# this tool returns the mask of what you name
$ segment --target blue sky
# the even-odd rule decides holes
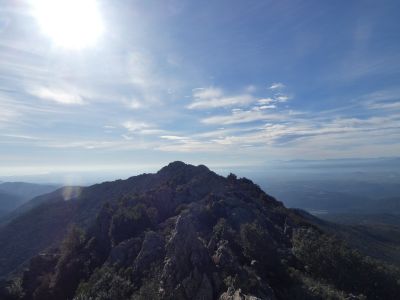
[[[53,172],[108,171],[154,168],[175,160],[214,166],[263,166],[274,160],[386,157],[397,156],[400,151],[400,1],[150,1],[97,1],[96,8],[103,27],[95,41],[84,47],[65,48],[62,31],[50,37],[48,31],[57,27],[43,28],[35,9],[35,1],[0,0],[0,176]],[[65,13],[69,27],[81,26],[78,34],[89,40],[93,35],[82,35],[93,19],[82,10]],[[81,25],[74,13],[85,19]]]

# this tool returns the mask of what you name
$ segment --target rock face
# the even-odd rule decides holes
[[[306,228],[318,234],[318,230],[263,191],[249,180],[230,175],[226,178],[217,175],[204,166],[196,167],[175,161],[155,174],[143,175],[113,184],[107,183],[83,189],[80,198],[76,200],[77,213],[74,222],[84,229],[72,229],[56,252],[31,259],[30,267],[23,273],[20,299],[160,299],[234,300],[281,299],[315,299],[334,298],[322,291],[311,292],[309,285],[312,281],[305,272],[306,267],[293,253],[293,233]],[[99,201],[94,201],[92,196],[99,192]],[[84,222],[80,219],[88,214]],[[336,291],[333,286],[329,291]]]
[[[240,289],[236,290],[232,289],[234,288],[229,288],[227,292],[223,293],[219,299],[222,300],[261,300],[261,299],[254,296],[244,295],[241,291]],[[271,299],[273,298],[268,298]]]

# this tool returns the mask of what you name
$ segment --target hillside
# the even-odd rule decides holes
[[[327,232],[344,240],[352,247],[358,250],[364,254],[400,267],[400,222],[399,215],[380,214],[376,215],[352,214],[339,214],[333,215],[327,214],[321,215],[321,218],[317,218],[304,211],[298,210],[293,210],[295,211],[310,222]]]
[[[2,191],[0,191],[0,217],[3,215],[7,214],[8,212],[12,210],[22,202],[22,199],[19,197],[15,195],[10,194]]]
[[[3,214],[3,216],[8,217],[5,215],[16,209],[27,202],[31,199],[44,194],[49,193],[55,190],[58,187],[54,185],[46,185],[29,183],[21,182],[0,182],[0,218]]]
[[[0,184],[0,191],[6,192],[20,197],[25,200],[28,200],[43,194],[45,194],[53,191],[58,187],[55,185],[37,184],[33,183],[19,182],[4,182]]]
[[[348,247],[344,242],[327,234],[318,226],[297,212],[285,208],[281,202],[266,194],[249,180],[231,175],[222,178],[204,166],[193,166],[175,161],[154,174],[145,174],[127,179],[104,183],[85,188],[64,188],[36,200],[42,204],[17,217],[0,230],[0,271],[3,276],[9,274],[9,280],[2,283],[1,299],[219,299],[366,299],[393,299],[400,291],[400,274],[397,269],[371,259]],[[26,263],[24,271],[11,273]]]

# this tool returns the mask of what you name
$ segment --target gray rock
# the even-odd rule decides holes
[[[162,257],[164,252],[164,240],[162,236],[152,231],[148,231],[150,232],[146,232],[142,246],[134,262],[133,266],[133,270],[134,274],[141,273],[150,266],[151,263],[156,261]]]
[[[139,238],[132,238],[119,243],[117,246],[113,247],[111,251],[107,260],[107,263],[111,264],[126,265],[131,263],[140,251],[141,239]]]
[[[260,298],[250,295],[243,294],[240,289],[235,290],[234,288],[230,287],[230,288],[220,296],[219,300],[272,300],[272,298]]]
[[[161,278],[163,283],[162,287],[166,295],[174,295],[170,299],[180,299],[182,292],[186,295],[183,299],[194,299],[199,292],[198,290],[204,290],[206,286],[212,286],[208,278],[205,279],[203,274],[206,269],[212,266],[211,260],[206,247],[195,230],[193,217],[188,214],[184,214],[177,219],[174,231],[166,246],[167,253]],[[206,295],[204,291],[200,294]],[[203,298],[205,299],[213,299],[212,298]]]
[[[228,246],[228,241],[225,240],[218,243],[218,247],[214,254],[212,258],[213,262],[218,266],[226,266],[234,264],[236,264],[236,261],[230,250]]]

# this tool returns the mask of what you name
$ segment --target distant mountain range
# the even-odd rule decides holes
[[[36,184],[21,182],[0,182],[0,217],[10,212],[25,203],[29,200],[40,195],[48,193],[53,191],[58,187],[54,185],[48,185]]]
[[[400,271],[395,267],[366,256],[367,250],[361,245],[345,242],[346,224],[336,230],[334,224],[320,220],[303,211],[288,209],[280,202],[265,193],[250,180],[232,175],[223,178],[202,165],[195,166],[175,161],[154,174],[144,174],[127,179],[101,183],[88,187],[65,187],[27,202],[28,207],[0,227],[0,274],[4,279],[0,284],[0,299],[60,299],[218,299],[222,300],[253,299],[365,299],[394,299],[400,294]]]
[[[18,196],[14,195],[1,191],[0,192],[0,217],[6,214],[20,205],[21,201],[21,200]]]
[[[262,186],[272,194],[284,202],[288,207],[295,208],[301,208],[317,215],[327,213],[363,213],[367,214],[382,213],[395,213],[400,214],[400,184],[397,182],[388,182],[377,180],[364,180],[361,178],[342,178],[315,179],[304,176],[302,179],[275,180],[271,178],[263,180]]]

